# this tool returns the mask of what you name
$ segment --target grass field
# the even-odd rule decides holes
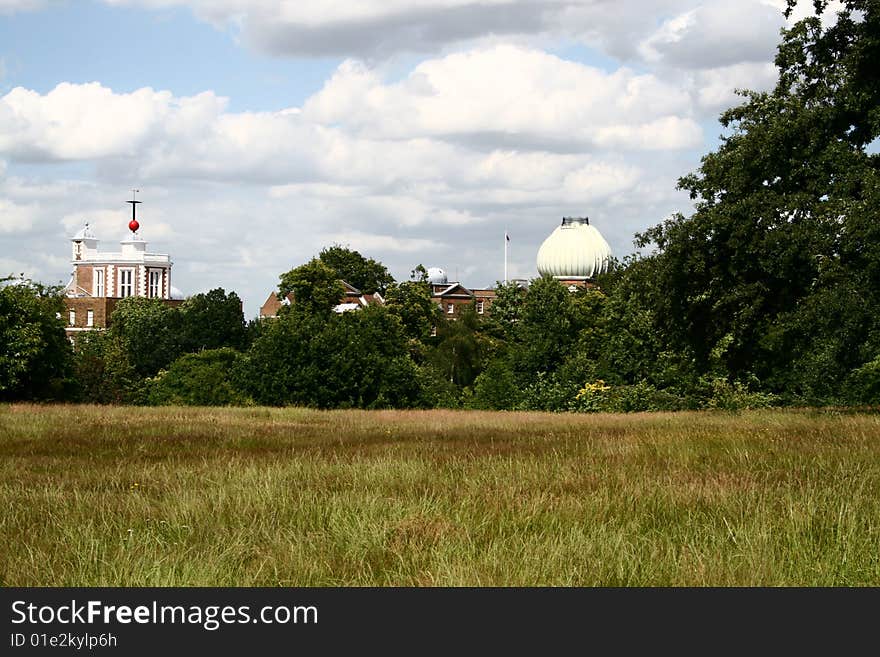
[[[379,412],[284,409],[205,409],[0,405],[0,583],[6,586],[61,586],[564,585],[880,585],[880,415],[808,411],[595,415],[431,411]]]

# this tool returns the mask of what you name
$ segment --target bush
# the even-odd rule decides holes
[[[703,405],[707,408],[734,411],[750,409],[766,408],[779,404],[778,398],[774,394],[759,392],[752,392],[742,383],[738,381],[732,383],[721,377],[716,377],[708,380],[703,379],[701,383],[708,394]]]
[[[145,381],[145,402],[154,405],[187,405],[210,406],[244,405],[252,403],[249,397],[237,389],[231,381],[230,374],[241,355],[231,348],[221,348],[193,354],[186,354],[178,359],[165,371],[161,371],[154,377]]]
[[[511,410],[518,406],[521,395],[515,376],[506,360],[499,359],[491,362],[487,368],[476,378],[473,388],[473,395],[468,403],[469,408],[492,410]]]
[[[530,410],[559,412],[571,410],[571,401],[575,391],[575,386],[561,379],[553,374],[539,372],[535,380],[524,389],[519,402],[516,406],[516,410]]]
[[[459,408],[461,404],[459,388],[432,365],[428,364],[417,368],[417,378],[420,391],[419,405],[423,408]]]
[[[847,378],[845,386],[847,400],[851,403],[862,404],[880,404],[880,354],[872,360],[853,371]]]

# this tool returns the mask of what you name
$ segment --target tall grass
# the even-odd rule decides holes
[[[285,409],[204,409],[0,405],[0,583],[7,586],[324,585],[699,585],[880,585],[880,416],[799,411],[601,415],[430,411],[380,412]]]

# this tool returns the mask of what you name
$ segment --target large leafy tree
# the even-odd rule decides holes
[[[138,377],[150,377],[176,360],[184,351],[181,314],[177,308],[170,307],[160,299],[152,299],[140,297],[128,297],[119,302],[112,313],[109,340],[113,343],[112,350],[118,349]]]
[[[235,292],[226,293],[223,288],[215,288],[206,293],[197,294],[187,299],[181,307],[182,339],[184,351],[191,352],[229,347],[236,349],[245,348],[247,335],[241,300]]]
[[[825,28],[817,16],[804,19],[785,32],[776,59],[780,81],[771,93],[746,92],[746,102],[723,113],[720,121],[727,131],[718,150],[705,156],[698,172],[681,178],[680,185],[695,200],[696,210],[690,217],[678,216],[639,235],[640,245],[654,244],[659,249],[650,265],[663,295],[654,299],[653,319],[675,349],[691,358],[698,373],[720,366],[732,378],[763,380],[771,388],[810,397],[818,379],[839,380],[849,369],[871,358],[869,343],[877,333],[878,257],[878,158],[865,148],[880,134],[880,88],[877,72],[880,19],[876,2],[846,1],[835,23]],[[835,323],[814,321],[834,315],[846,319],[846,336]],[[826,10],[826,2],[815,2],[818,13]]]
[[[236,378],[241,388],[249,392],[258,403],[275,405],[294,404],[322,407],[370,407],[407,406],[415,404],[419,397],[416,367],[408,355],[405,333],[399,319],[386,309],[378,306],[372,306],[358,311],[329,315],[311,314],[294,308],[271,322],[256,340],[239,366]]]
[[[68,379],[71,369],[71,346],[65,335],[63,320],[59,318],[64,309],[60,288],[56,286],[45,286],[23,278],[0,278],[0,399],[61,399],[66,393]]]
[[[317,258],[322,262],[336,272],[337,277],[345,281],[366,294],[372,294],[377,291],[383,294],[394,279],[385,266],[372,258],[367,258],[357,251],[338,245],[334,245],[321,251]]]
[[[431,287],[427,277],[427,272],[422,265],[418,265],[411,273],[411,280],[391,284],[385,293],[386,307],[400,319],[406,333],[410,338],[423,341],[429,338],[432,328],[436,327],[440,321],[442,314],[437,305],[431,298]]]
[[[305,264],[290,270],[280,276],[279,293],[279,298],[285,298],[289,293],[293,293],[294,300],[293,304],[300,310],[308,313],[326,315],[339,303],[344,294],[344,289],[337,272],[319,259],[315,258]]]

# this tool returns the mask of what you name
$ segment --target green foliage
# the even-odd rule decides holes
[[[492,319],[500,323],[507,328],[513,325],[520,317],[523,303],[526,293],[526,289],[516,282],[512,281],[506,283],[498,281],[495,288],[496,297],[493,299],[491,313]]]
[[[141,378],[153,376],[161,369],[166,368],[184,352],[181,311],[169,306],[160,299],[137,297],[128,297],[118,302],[111,316],[111,326],[109,330],[113,344],[124,356],[136,375]]]
[[[183,355],[166,370],[162,370],[154,377],[146,381],[145,400],[154,405],[186,405],[213,406],[246,405],[251,401],[232,384],[231,375],[240,356],[239,352],[227,347]]]
[[[515,410],[542,411],[558,412],[568,410],[576,389],[570,382],[564,381],[553,373],[539,372],[534,380],[523,389]]]
[[[342,314],[311,314],[295,307],[290,312],[271,322],[254,344],[237,368],[237,382],[259,404],[280,405],[296,404],[320,407],[406,407],[416,404],[420,394],[417,368],[409,356],[407,339],[399,319],[383,307],[373,306]]]
[[[126,352],[121,345],[121,340],[110,331],[89,331],[77,336],[74,352],[74,375],[78,388],[77,400],[92,403],[122,403],[139,401],[142,379],[135,371]]]
[[[516,346],[510,353],[514,370],[522,380],[529,380],[541,372],[554,371],[564,358],[570,346],[577,337],[578,327],[574,319],[572,296],[559,282],[548,276],[533,280],[524,298],[519,313],[519,318],[513,329]]]
[[[417,367],[417,380],[420,391],[418,406],[425,408],[457,408],[461,406],[461,396],[460,389],[442,372],[429,363]]]
[[[71,346],[65,335],[63,320],[57,317],[64,309],[61,287],[45,286],[26,279],[0,278],[0,400],[31,399],[63,399],[69,391],[72,356]]]
[[[870,404],[875,405],[880,404],[880,354],[870,361],[855,369],[848,377],[845,388],[847,402],[859,404]]]
[[[690,358],[698,376],[719,376],[734,381],[757,377],[769,391],[813,402],[833,401],[849,371],[866,357],[867,345],[880,330],[880,301],[878,297],[880,190],[877,155],[868,153],[865,147],[880,135],[879,90],[875,75],[880,29],[876,3],[845,2],[837,22],[824,29],[816,16],[803,20],[784,33],[776,61],[781,73],[778,86],[770,93],[744,93],[745,102],[723,113],[720,120],[729,131],[718,150],[705,156],[699,171],[679,181],[697,203],[694,215],[674,218],[639,235],[639,245],[654,244],[658,250],[649,264],[655,289],[663,291],[646,299],[651,321],[667,344],[659,346]]]
[[[508,360],[503,358],[496,358],[490,362],[484,371],[476,378],[473,388],[473,396],[469,401],[469,406],[473,408],[503,410],[512,410],[519,404],[521,393],[516,377]]]
[[[472,305],[466,306],[461,305],[458,317],[455,321],[440,320],[437,333],[437,344],[430,357],[436,369],[442,372],[447,379],[459,386],[471,386],[481,371],[490,349],[488,341],[480,332],[482,327],[480,319]]]
[[[188,298],[180,308],[181,317],[182,347],[184,352],[196,352],[201,350],[228,347],[235,349],[246,349],[247,335],[241,300],[235,292],[226,293],[223,288],[215,288],[206,293],[197,294]]]
[[[385,293],[386,308],[399,318],[407,335],[412,338],[423,341],[429,340],[432,328],[438,325],[443,315],[431,298],[431,288],[425,277],[425,280],[412,280],[391,284]]]
[[[319,260],[333,270],[338,278],[345,281],[365,294],[370,295],[378,291],[382,295],[395,280],[384,265],[377,261],[364,257],[357,251],[337,245],[322,250],[318,257]]]
[[[768,393],[750,391],[742,382],[730,382],[723,378],[715,377],[704,381],[709,393],[708,399],[703,406],[707,408],[734,411],[772,407],[778,403],[776,396]]]
[[[313,259],[309,262],[280,275],[279,298],[284,298],[292,291],[294,298],[293,305],[299,306],[304,312],[324,314],[331,312],[332,308],[340,303],[345,291],[336,271],[318,259]]]

